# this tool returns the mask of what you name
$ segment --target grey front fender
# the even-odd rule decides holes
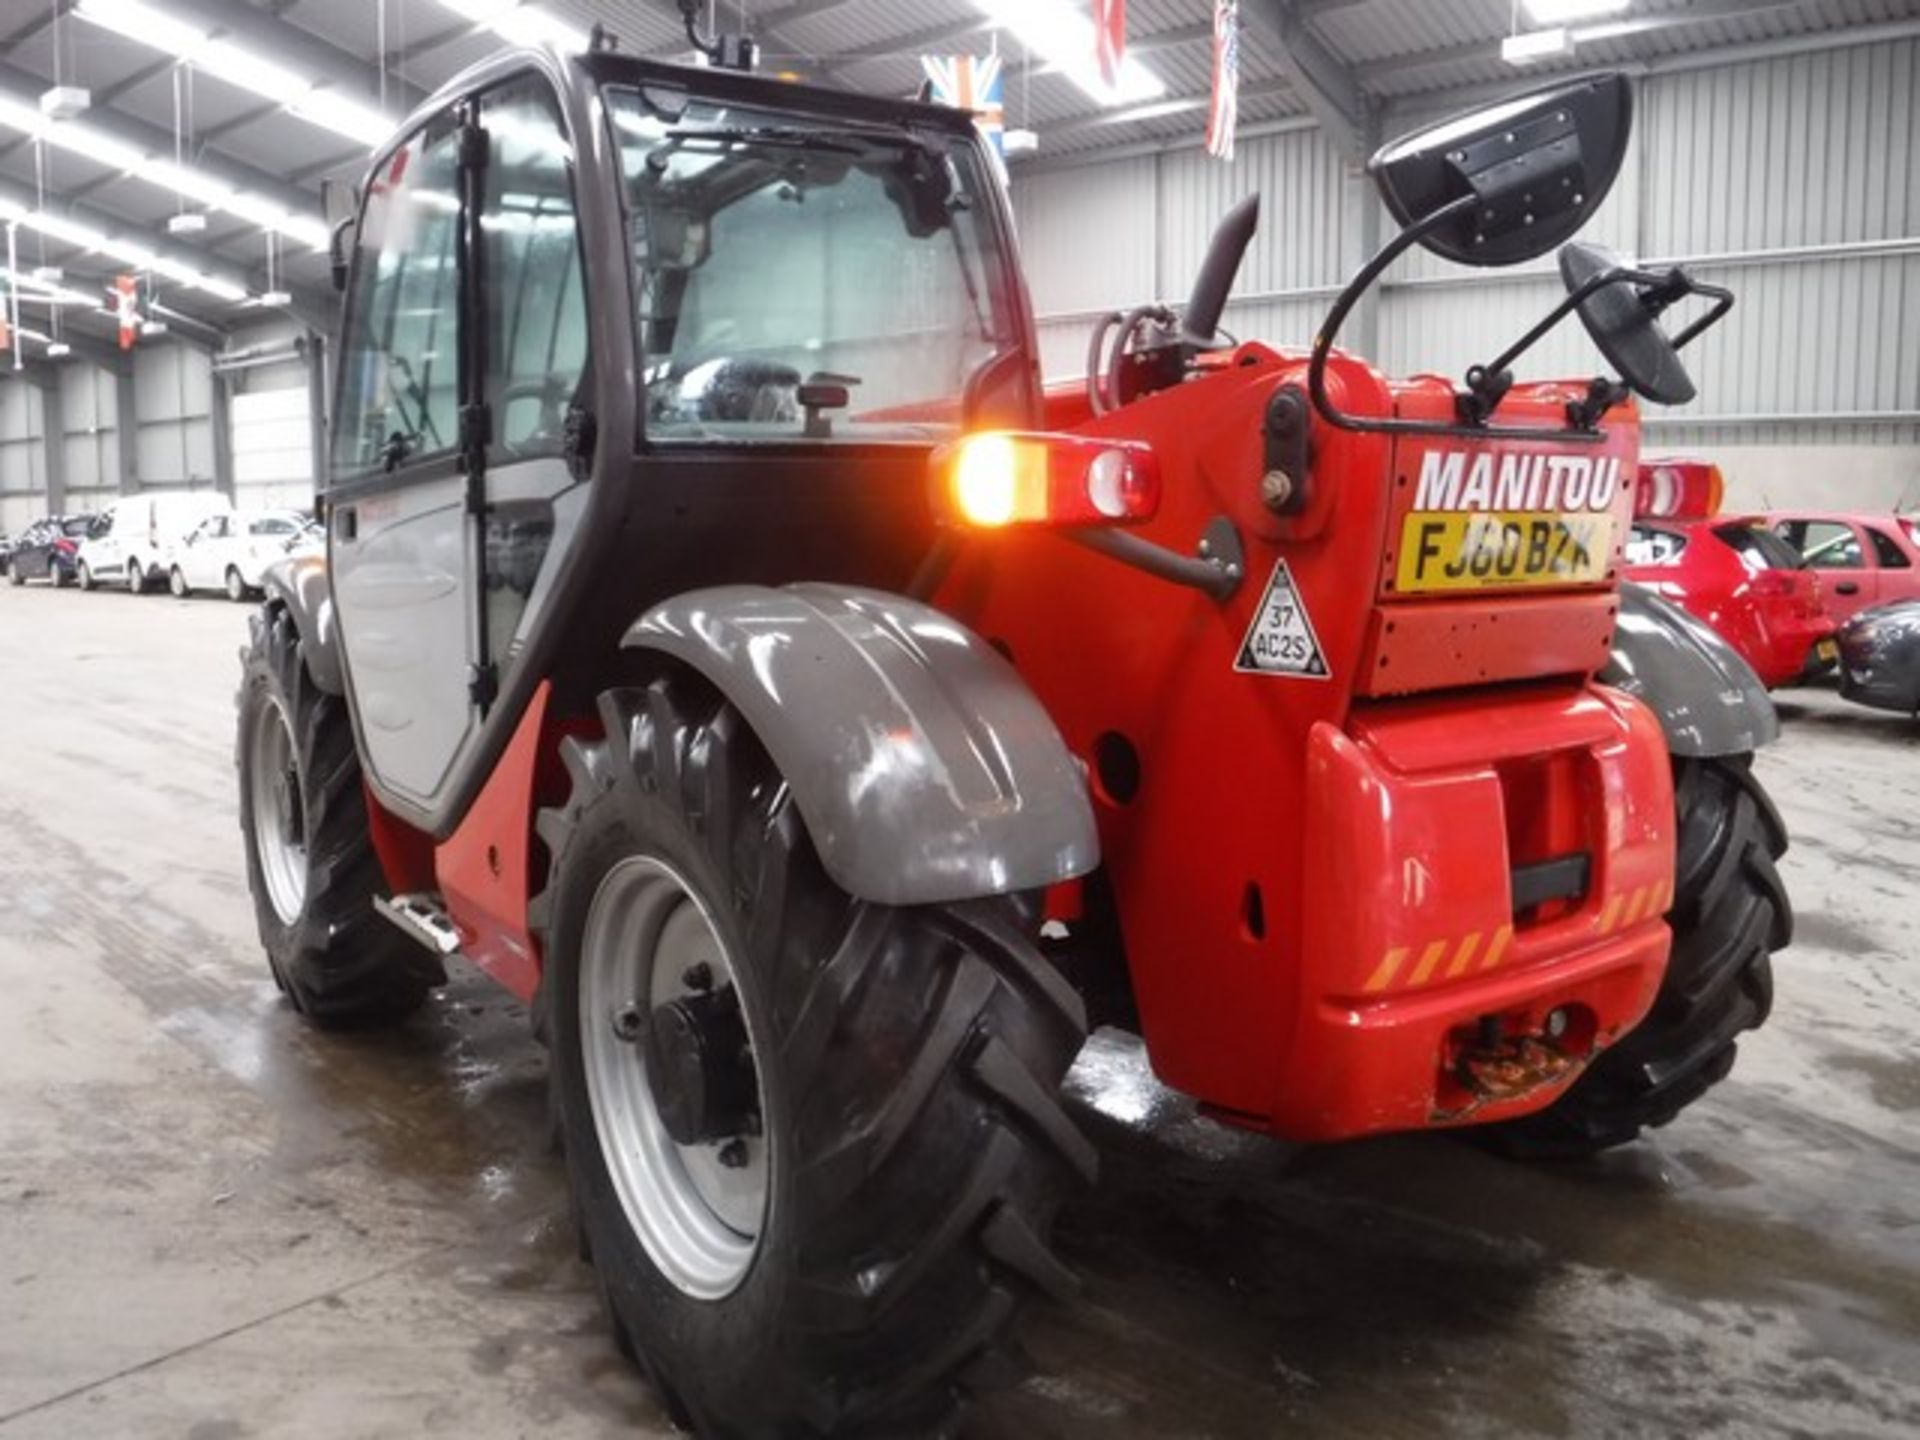
[[[801,584],[787,587],[724,586],[684,594],[648,610],[625,634],[623,646],[666,654],[704,675],[739,709],[787,782],[827,872],[846,891],[868,901],[897,905],[941,902],[1035,889],[1086,873],[1098,864],[1098,839],[1083,775],[1048,715],[1009,662],[951,617],[901,596],[837,585]]]
[[[317,686],[332,694],[343,695],[345,687],[325,556],[311,553],[275,562],[262,574],[262,588],[269,602],[285,605],[298,633],[300,653]]]
[[[1778,717],[1764,685],[1743,658],[1711,628],[1646,588],[1628,582],[1620,587],[1618,616],[1612,658],[1597,678],[1642,700],[1658,715],[1672,754],[1702,758],[1750,752],[1773,741],[1779,733]]]

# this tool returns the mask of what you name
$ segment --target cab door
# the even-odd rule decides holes
[[[478,531],[461,420],[469,384],[463,306],[470,268],[466,262],[469,167],[462,165],[462,137],[472,111],[464,101],[432,119],[381,162],[363,200],[346,310],[327,501],[331,584],[351,698],[369,778],[385,799],[420,824],[432,827],[460,755],[477,731],[481,698],[474,681]]]

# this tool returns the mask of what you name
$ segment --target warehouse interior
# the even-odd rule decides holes
[[[24,273],[51,264],[68,294],[98,298],[129,262],[88,239],[121,239],[219,285],[149,276],[165,332],[120,355],[105,304],[53,304],[24,284],[21,342],[0,381],[0,533],[143,486],[207,486],[269,504],[299,503],[325,441],[326,338],[333,316],[323,225],[359,181],[366,145],[273,100],[88,17],[89,6],[19,0],[0,48],[8,127],[0,133],[0,193]],[[1850,504],[1914,505],[1920,410],[1920,193],[1910,162],[1920,11],[1901,0],[1820,0],[1774,4],[1647,1],[1533,72],[1621,65],[1639,79],[1635,154],[1591,231],[1602,242],[1647,261],[1681,261],[1738,285],[1745,300],[1702,357],[1700,400],[1649,427],[1650,450],[1678,454],[1711,446],[1746,504],[1821,503],[1823,476],[1848,475]],[[1516,85],[1499,49],[1510,19],[1499,2],[1338,0],[1246,7],[1240,154],[1221,165],[1196,147],[1210,65],[1205,7],[1169,2],[1133,7],[1133,50],[1164,88],[1154,101],[1103,110],[1030,54],[1008,66],[1007,124],[1035,132],[1038,149],[1010,160],[1014,202],[1050,378],[1082,373],[1086,327],[1100,311],[1184,295],[1215,222],[1235,200],[1259,190],[1269,201],[1227,327],[1277,343],[1308,344],[1324,303],[1380,239],[1383,213],[1361,166],[1381,141]],[[503,38],[436,0],[357,4],[199,0],[173,7],[193,30],[276,60],[321,95],[353,104],[346,130],[392,121]],[[991,16],[965,0],[910,6],[799,2],[747,14],[769,65],[880,94],[911,93],[921,54],[994,45]],[[1557,285],[1550,265],[1488,277],[1421,256],[1402,262],[1349,343],[1391,373],[1462,369],[1497,346]],[[85,128],[144,157],[166,158],[183,129],[199,173],[290,217],[285,233],[214,207],[198,234],[170,235],[168,216],[205,207],[138,170],[23,133],[45,88],[76,83],[96,97]],[[687,50],[670,4],[548,5],[561,33],[603,23],[633,51],[671,58]],[[1545,369],[1591,362],[1584,338],[1564,331],[1540,360]],[[70,353],[49,359],[55,326]]]
[[[229,568],[230,605],[162,559],[122,590],[49,550],[43,523],[184,492],[225,513],[315,516],[314,552],[342,535],[326,498],[343,385],[340,289],[373,154],[444,85],[501,50],[531,45],[722,69],[696,50],[706,34],[751,36],[762,76],[899,101],[919,95],[938,56],[998,67],[991,134],[1044,382],[1076,394],[1089,382],[1089,335],[1135,307],[1184,307],[1235,204],[1261,207],[1216,332],[1302,360],[1353,277],[1401,229],[1367,162],[1394,139],[1552,83],[1617,73],[1631,98],[1631,135],[1612,185],[1579,234],[1635,266],[1731,290],[1733,309],[1684,353],[1697,395],[1637,407],[1639,473],[1713,495],[1706,515],[1637,510],[1603,580],[1642,580],[1724,636],[1752,665],[1718,694],[1758,696],[1752,806],[1729,823],[1781,893],[1767,980],[1733,1068],[1619,1149],[1534,1164],[1446,1134],[1469,1110],[1337,1144],[1307,1143],[1212,1095],[1158,1047],[1205,1039],[1197,1006],[1157,1019],[1144,988],[1108,1016],[1096,985],[1059,1111],[1098,1155],[1098,1187],[1062,1203],[1049,1243],[1022,1230],[1021,1340],[940,1382],[963,1418],[889,1412],[862,1434],[1000,1436],[1920,1434],[1920,1064],[1912,935],[1920,904],[1920,425],[1920,0],[1128,0],[1113,79],[1092,51],[1111,0],[702,0],[423,0],[0,0],[0,549],[40,534],[45,556],[0,589],[0,985],[0,1358],[0,1436],[831,1435],[866,1395],[842,1349],[807,1415],[716,1414],[649,1349],[577,1223],[546,1003],[501,990],[464,921],[384,917],[430,947],[443,924],[447,980],[398,1032],[304,1026],[283,974],[261,958],[249,735],[234,722],[281,591]],[[1480,269],[1416,248],[1393,263],[1345,319],[1338,346],[1385,375],[1462,382],[1567,294],[1555,253]],[[1853,571],[1793,553],[1784,574],[1829,605],[1777,677],[1657,565],[1704,556],[1720,517],[1802,546],[1807,526],[1854,527]],[[481,599],[471,738],[496,702],[559,707],[576,675],[516,691],[539,646],[488,645],[500,598]],[[1524,357],[1522,378],[1610,375],[1617,360],[1571,319]],[[1048,693],[1111,862],[1122,786]],[[1496,964],[1466,921],[1446,941],[1388,952],[1375,979]],[[1235,925],[1251,945],[1310,884],[1247,885]],[[1066,692],[1118,683],[1086,659],[982,630],[1011,665],[1084,663]],[[358,697],[345,754],[426,730]],[[1314,583],[1299,557],[1248,563],[1264,608]],[[579,818],[556,810],[507,848],[508,866],[542,863]],[[1079,938],[1086,900],[1035,887],[1040,936]],[[1238,92],[1228,154],[1211,149],[1226,13]],[[1371,903],[1415,907],[1444,879],[1411,858]],[[464,834],[412,799],[392,807],[427,854]],[[859,1272],[870,1292],[794,1298],[849,1317],[891,1283],[892,1262]],[[1236,677],[1285,688],[1253,658],[1261,622],[1235,617]],[[501,734],[526,765],[522,799],[574,772]],[[715,553],[709,583],[761,582],[764,544],[742,542],[738,575]],[[1317,664],[1338,646],[1324,599],[1301,633]],[[435,663],[425,628],[366,669]],[[790,672],[776,709],[831,703]],[[1625,921],[1662,914],[1658,880],[1634,893]],[[1286,717],[1289,745],[1344,721]],[[965,716],[972,754],[1010,733]],[[1542,651],[1587,610],[1525,632]],[[467,852],[468,878],[502,864],[490,842]],[[1211,530],[1187,565],[1228,566]],[[1323,425],[1304,455],[1352,453]],[[1154,685],[1201,685],[1177,657]],[[1530,676],[1478,671],[1509,699]],[[1072,580],[1035,592],[1072,610]],[[1092,434],[1127,433],[1095,405]]]

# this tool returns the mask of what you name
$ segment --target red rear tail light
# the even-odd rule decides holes
[[[1161,496],[1156,453],[1145,443],[1065,435],[989,432],[969,436],[936,452],[931,461],[937,507],[945,518],[988,529],[1011,525],[1085,526],[1140,523],[1154,516]]]

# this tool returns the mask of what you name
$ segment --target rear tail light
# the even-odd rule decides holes
[[[932,460],[936,504],[945,518],[989,529],[1012,525],[1086,526],[1141,523],[1156,514],[1160,496],[1160,474],[1154,450],[1145,443],[1063,435],[992,432],[971,435],[936,452]]]
[[[1719,513],[1724,495],[1724,477],[1719,466],[1708,462],[1677,460],[1641,464],[1634,499],[1633,512],[1636,518],[1705,518]]]

